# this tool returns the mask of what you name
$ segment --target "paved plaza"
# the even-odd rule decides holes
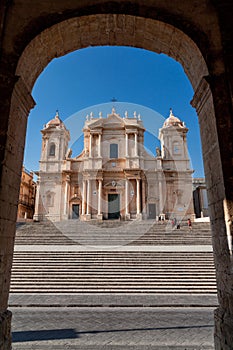
[[[214,327],[214,323],[213,314],[214,308],[179,308],[171,307],[167,308],[133,307],[102,308],[96,307],[89,308],[63,307],[42,307],[38,308],[24,307],[22,308],[10,308],[13,312],[13,350],[27,350],[35,349],[40,350],[81,349],[85,350],[96,349],[104,349],[121,350],[134,349],[138,350],[153,349],[163,350],[167,349],[184,350],[207,350],[214,349],[213,333]]]

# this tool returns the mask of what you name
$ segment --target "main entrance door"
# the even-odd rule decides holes
[[[108,194],[108,219],[118,219],[120,216],[120,195],[118,194]]]
[[[156,208],[155,204],[149,204],[149,219],[155,219],[156,217]]]
[[[73,204],[72,207],[72,219],[78,219],[79,217],[79,204]]]

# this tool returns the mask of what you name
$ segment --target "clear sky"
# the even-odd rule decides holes
[[[164,118],[168,117],[170,107],[175,115],[181,119],[189,129],[188,136],[188,146],[195,177],[204,177],[201,149],[199,127],[196,112],[190,104],[193,94],[191,85],[180,64],[167,56],[140,49],[121,47],[91,47],[86,49],[79,50],[62,57],[53,60],[44,70],[36,82],[32,94],[36,102],[36,107],[30,112],[27,133],[24,164],[28,170],[38,170],[41,147],[41,130],[44,124],[54,117],[57,109],[61,118],[70,129],[72,137],[71,145],[74,150],[73,157],[82,149],[82,127],[87,113],[93,112],[97,116],[99,111],[103,111],[103,117],[110,113],[113,105],[118,113],[122,114],[127,109],[132,116],[134,110],[141,114],[145,126],[148,131],[145,138],[145,145],[151,152],[155,153],[155,148],[158,144],[157,133],[163,122]],[[110,102],[113,97],[117,98],[117,102]]]

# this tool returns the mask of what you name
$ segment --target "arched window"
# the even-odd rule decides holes
[[[118,144],[110,144],[110,158],[118,158]]]
[[[55,156],[55,149],[56,147],[54,143],[51,143],[49,147],[49,156]]]

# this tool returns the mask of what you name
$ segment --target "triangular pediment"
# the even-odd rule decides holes
[[[88,127],[91,129],[102,128],[103,124],[103,119],[96,119],[98,120],[93,120],[93,121],[89,123]]]
[[[107,125],[118,124],[122,126],[124,125],[124,123],[122,119],[119,114],[116,113],[114,109],[113,109],[111,114],[108,114],[107,118],[105,119],[104,120],[105,127]]]

